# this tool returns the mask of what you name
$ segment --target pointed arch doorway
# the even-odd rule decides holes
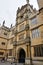
[[[18,62],[21,63],[25,63],[25,58],[26,54],[24,50],[24,49],[21,48],[19,51],[19,57]]]

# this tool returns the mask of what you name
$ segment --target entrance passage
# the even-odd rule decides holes
[[[25,52],[22,48],[19,53],[19,63],[25,63]]]

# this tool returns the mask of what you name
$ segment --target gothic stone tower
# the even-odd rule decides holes
[[[39,8],[40,10],[43,6],[43,0],[36,0],[38,1]]]

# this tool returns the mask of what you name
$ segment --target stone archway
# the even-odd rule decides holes
[[[21,63],[25,63],[25,58],[26,54],[24,50],[25,49],[20,48],[22,49],[19,49],[19,51],[18,56],[19,54],[18,62]]]

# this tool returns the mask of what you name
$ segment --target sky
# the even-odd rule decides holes
[[[10,27],[10,26],[12,23],[14,27],[16,20],[16,13],[18,12],[16,12],[19,6],[20,8],[21,6],[26,4],[26,0],[0,0],[0,22],[1,26],[2,24],[5,19],[5,26]],[[30,0],[29,4],[30,2],[31,6],[32,4],[34,9],[35,7],[38,11],[39,8],[38,7],[37,0]],[[34,4],[33,5],[33,3],[34,3]]]

